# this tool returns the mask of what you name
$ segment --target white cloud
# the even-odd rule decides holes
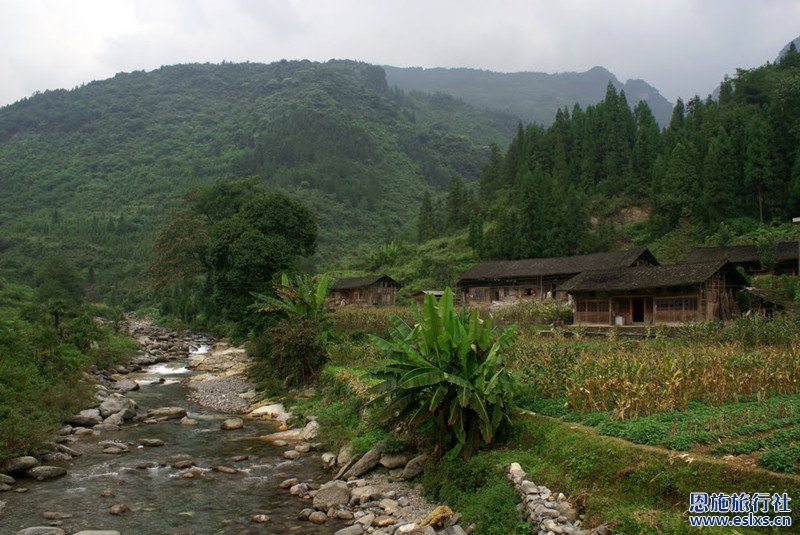
[[[619,0],[502,1],[492,3],[475,0],[335,0],[0,0],[0,104],[6,104],[37,91],[77,85],[122,71],[149,69],[173,63],[235,61],[272,61],[283,58],[324,60],[335,57],[406,66],[467,66],[503,71],[553,71],[584,70],[598,64],[606,67],[622,79],[641,78],[653,84],[669,98],[710,93],[725,73],[733,73],[736,67],[752,67],[774,58],[779,49],[799,32],[800,2],[789,0],[663,0],[659,1]]]

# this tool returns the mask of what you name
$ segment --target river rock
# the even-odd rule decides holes
[[[310,514],[314,512],[314,510],[310,508],[304,508],[298,513],[297,518],[299,520],[303,521],[307,521],[310,515]]]
[[[276,403],[259,407],[250,412],[250,417],[263,418],[267,418],[284,422],[288,421],[291,417],[291,413],[287,412],[283,404]]]
[[[189,416],[185,416],[180,420],[180,424],[186,426],[195,426],[199,424],[198,420],[187,417]]]
[[[279,488],[283,489],[287,489],[299,483],[299,480],[296,478],[291,478],[283,481],[279,484]]]
[[[9,485],[13,485],[15,483],[15,479],[12,477],[8,475],[0,473],[0,483]]]
[[[40,481],[50,479],[52,479],[66,475],[67,471],[65,468],[56,466],[37,466],[30,469],[25,473],[28,477],[36,479]]]
[[[81,452],[67,446],[63,444],[58,444],[56,447],[58,451],[60,451],[69,455],[73,457],[79,457],[83,454]]]
[[[124,416],[122,410],[121,412],[112,414],[105,419],[101,425],[112,425],[117,427],[121,426],[124,422]]]
[[[125,504],[116,504],[112,505],[109,509],[109,513],[113,515],[118,516],[123,514],[129,511],[129,507]]]
[[[324,484],[317,491],[313,499],[313,507],[319,510],[326,511],[331,508],[339,507],[348,504],[350,497],[350,491],[347,484],[342,481],[335,480]]]
[[[283,457],[290,460],[295,460],[301,456],[300,452],[299,452],[295,450],[289,450],[284,452],[283,453]]]
[[[336,479],[347,479],[351,477],[359,477],[368,472],[377,465],[381,455],[379,449],[373,448],[368,451],[355,463],[340,476],[338,474]]]
[[[327,469],[331,469],[335,467],[336,463],[336,455],[330,452],[327,452],[322,454],[321,458],[323,466]]]
[[[353,451],[352,444],[348,443],[341,447],[338,453],[337,458],[337,463],[339,467],[344,466],[348,464],[352,460],[353,456]]]
[[[312,448],[311,444],[305,442],[301,442],[294,447],[295,450],[301,453],[308,453]]]
[[[238,469],[222,465],[212,466],[212,470],[223,473],[229,474],[233,474],[238,473]]]
[[[298,483],[290,487],[290,495],[297,496],[304,496],[310,490],[310,486],[306,483]]]
[[[388,469],[394,469],[404,467],[411,459],[410,455],[403,453],[398,454],[382,454],[378,463]]]
[[[222,422],[221,426],[220,426],[222,430],[233,430],[242,429],[244,424],[243,420],[240,418],[231,418],[233,419],[228,419]]]
[[[164,446],[164,441],[159,439],[149,438],[143,438],[138,441],[141,446],[148,447],[159,447]]]
[[[83,436],[94,435],[97,433],[92,429],[87,427],[83,427],[79,426],[73,429],[73,435],[79,436]]]
[[[122,412],[122,417],[126,420],[134,417],[136,413],[135,411],[137,407],[136,402],[117,393],[110,394],[100,405],[99,408],[100,415],[104,418],[108,418],[110,415]]]
[[[392,515],[396,513],[399,508],[398,501],[391,499],[385,499],[380,500],[379,505],[388,515]]]
[[[41,456],[42,461],[50,463],[55,462],[63,462],[71,460],[72,458],[71,456],[65,453],[61,452],[48,452]]]
[[[420,522],[420,526],[431,526],[439,528],[443,527],[450,519],[454,513],[448,506],[438,506],[432,511]]]
[[[465,531],[459,526],[457,525],[453,525],[455,526],[450,526],[446,528],[442,531],[442,535],[467,535]]]
[[[410,460],[406,465],[404,469],[401,477],[406,480],[411,479],[419,475],[423,470],[428,458],[427,454],[422,454]]]
[[[65,532],[61,529],[56,527],[48,526],[37,526],[23,529],[16,532],[16,535],[65,535]]]
[[[368,529],[372,524],[375,519],[375,514],[371,513],[367,513],[367,514],[363,516],[356,520],[356,523],[360,524],[364,529]]]
[[[186,469],[194,466],[195,462],[191,459],[182,459],[177,461],[176,461],[171,464],[172,468],[179,469]]]
[[[355,524],[336,531],[334,535],[362,535],[364,532],[364,527],[360,524]]]
[[[88,409],[81,411],[75,415],[69,417],[66,421],[69,425],[80,427],[91,427],[101,423],[103,419],[100,414],[99,409]]]
[[[77,532],[73,535],[120,535],[120,532],[113,530],[82,530],[84,531]]]
[[[7,492],[12,490],[14,488],[10,485],[5,483],[0,483],[0,492]]]
[[[103,432],[111,432],[120,430],[120,426],[110,423],[105,423],[105,422],[94,426],[92,435],[94,431]]]
[[[375,518],[374,523],[376,525],[379,527],[385,527],[396,524],[396,519],[391,516],[386,515],[382,515]]]
[[[270,518],[268,515],[264,514],[254,514],[256,515],[251,515],[250,519],[252,522],[259,523],[264,523],[269,522]]]
[[[327,522],[328,518],[325,512],[318,511],[314,511],[309,515],[308,520],[315,524],[323,524]]]
[[[371,485],[365,485],[365,486],[353,488],[351,494],[351,504],[355,505],[358,504],[363,504],[381,497],[380,491]]]
[[[306,425],[300,432],[300,439],[306,441],[314,439],[318,436],[320,428],[320,424],[315,420],[310,420]]]
[[[112,387],[120,392],[126,392],[138,390],[140,389],[140,385],[136,382],[132,380],[128,379],[123,379],[113,383]]]
[[[161,407],[159,408],[149,409],[147,412],[148,417],[153,418],[176,419],[182,418],[186,416],[187,412],[185,408],[179,407]]]

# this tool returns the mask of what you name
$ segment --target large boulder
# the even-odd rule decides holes
[[[232,419],[227,419],[223,421],[220,427],[223,430],[233,430],[242,429],[244,424],[243,420],[240,418],[230,418]]]
[[[368,451],[356,462],[342,473],[337,475],[337,479],[347,479],[353,477],[359,477],[365,474],[374,468],[379,462],[381,455],[380,451],[374,447]]]
[[[428,458],[427,454],[422,454],[410,460],[406,465],[404,469],[402,474],[402,478],[407,480],[412,479],[417,476],[423,471]]]
[[[82,411],[76,415],[70,416],[65,422],[71,425],[81,427],[91,427],[102,422],[103,418],[102,418],[98,409],[88,409]]]
[[[261,418],[266,418],[284,422],[288,421],[291,417],[291,413],[287,412],[283,404],[277,403],[266,405],[257,408],[250,412],[250,417]]]
[[[99,409],[100,414],[103,418],[107,418],[112,415],[122,412],[122,418],[126,420],[134,417],[137,406],[135,402],[121,395],[122,394],[112,393],[100,404]]]
[[[140,389],[140,385],[136,382],[132,380],[128,379],[122,379],[116,382],[111,386],[116,390],[123,393]]]
[[[313,501],[313,507],[319,510],[326,511],[331,508],[337,508],[348,504],[350,497],[350,492],[347,484],[343,481],[334,480],[324,484],[318,490],[314,496]]]
[[[175,419],[179,419],[185,417],[187,413],[186,409],[181,407],[161,407],[159,408],[149,409],[147,413],[148,417],[153,418]]]
[[[10,474],[21,473],[25,472],[30,469],[36,467],[39,463],[37,459],[31,456],[20,457],[7,459],[0,465],[0,471]]]
[[[67,471],[65,468],[57,466],[37,466],[30,469],[26,472],[27,476],[41,481],[42,480],[52,479],[66,475]]]

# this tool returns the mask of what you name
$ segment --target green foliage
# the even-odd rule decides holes
[[[297,316],[289,320],[282,320],[266,330],[265,334],[251,342],[248,348],[248,355],[255,360],[248,372],[260,386],[274,392],[289,387],[304,385],[316,379],[322,367],[328,359],[323,330],[319,321]]]
[[[307,274],[296,275],[292,280],[286,273],[282,273],[280,284],[275,284],[275,291],[278,297],[262,294],[254,294],[256,300],[252,307],[257,311],[266,313],[279,312],[290,318],[302,318],[317,321],[325,325],[326,315],[325,302],[329,288],[332,283],[331,279],[328,275],[311,276]]]
[[[503,425],[509,421],[514,382],[505,367],[503,352],[513,340],[514,328],[503,329],[495,328],[491,317],[481,320],[476,309],[459,313],[454,310],[452,292],[448,287],[440,300],[426,294],[422,313],[414,309],[415,325],[411,327],[397,316],[393,317],[394,328],[388,341],[374,336],[373,340],[389,359],[375,375],[384,381],[375,390],[383,393],[377,402],[388,402],[383,414],[388,418],[405,420],[411,428],[423,427],[431,430],[435,438],[435,454],[439,456],[446,452],[449,458],[461,454],[467,459],[483,445],[490,445]]]
[[[99,311],[86,308],[69,310],[56,330],[46,314],[39,313],[41,307],[37,301],[39,292],[24,286],[9,284],[0,285],[0,392],[0,458],[23,454],[51,434],[64,417],[82,408],[93,393],[89,384],[82,381],[80,375],[87,365],[97,364],[102,366],[118,362],[139,347],[135,342],[98,326],[92,318]]]
[[[350,61],[283,61],[270,64],[240,63],[177,65],[146,72],[121,73],[110,79],[88,83],[69,91],[47,91],[0,109],[0,261],[2,276],[30,280],[42,258],[50,252],[70,255],[81,274],[94,273],[93,293],[127,307],[149,303],[146,272],[155,255],[149,245],[170,211],[181,208],[205,215],[207,225],[195,226],[193,220],[186,220],[170,234],[176,242],[233,215],[248,197],[237,180],[250,178],[271,191],[280,191],[310,207],[321,227],[317,262],[330,265],[355,244],[378,244],[374,229],[395,228],[402,235],[413,231],[414,217],[423,189],[443,190],[454,173],[468,182],[477,178],[483,158],[482,147],[492,141],[505,144],[517,121],[477,110],[448,96],[408,95],[388,88],[382,68]],[[172,288],[157,298],[169,298],[169,313],[211,315],[188,289]],[[180,195],[194,187],[202,190],[190,207],[183,204]],[[187,240],[185,254],[196,255],[195,240]],[[201,189],[223,179],[220,187]]]
[[[301,257],[307,257],[315,253],[317,226],[313,214],[302,204],[279,193],[267,193],[252,180],[233,182],[219,181],[206,188],[197,188],[187,194],[188,210],[175,211],[156,237],[155,248],[158,258],[151,266],[152,280],[162,299],[162,313],[173,315],[189,323],[203,318],[208,326],[221,321],[234,323],[237,336],[261,326],[260,319],[251,312],[253,294],[263,294],[271,290],[273,277],[283,270],[295,269]],[[211,201],[219,196],[225,198],[218,207]]]

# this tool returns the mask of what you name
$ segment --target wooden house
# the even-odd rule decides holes
[[[571,256],[503,261],[485,261],[479,263],[464,273],[458,281],[459,293],[463,303],[470,305],[489,304],[493,302],[526,299],[566,298],[565,294],[559,295],[556,290],[562,284],[581,272],[592,270],[659,264],[647,247],[642,247],[624,251]]]
[[[739,311],[733,294],[747,285],[747,281],[730,262],[724,261],[658,266],[643,266],[584,272],[567,281],[558,290],[572,295],[574,325],[672,325],[692,321],[726,320],[738,315]]]
[[[341,306],[346,305],[386,306],[395,304],[397,289],[402,285],[387,275],[371,275],[362,277],[338,279],[332,284],[329,291],[329,297],[335,305]]]
[[[419,290],[412,296],[415,301],[419,304],[423,304],[426,295],[430,295],[434,296],[437,300],[441,298],[444,293],[444,290]]]
[[[798,242],[791,241],[778,243],[774,255],[775,266],[769,271],[764,269],[757,245],[739,245],[723,247],[699,247],[692,250],[686,257],[682,259],[680,263],[706,262],[728,260],[733,266],[742,268],[750,275],[774,274],[779,275],[785,274],[792,275],[798,275]]]

